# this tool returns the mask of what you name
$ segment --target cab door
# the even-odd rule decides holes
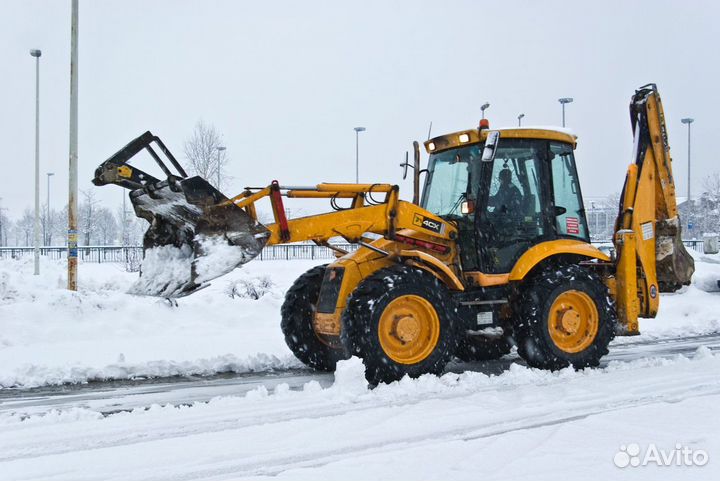
[[[486,273],[506,273],[510,271],[519,257],[532,246],[553,236],[554,231],[550,223],[552,217],[547,167],[548,149],[548,142],[543,140],[517,139],[500,139],[493,163],[485,165],[479,188],[480,209],[476,218],[476,232],[481,262],[481,270]]]
[[[589,242],[589,234],[579,181],[571,145],[558,142],[549,142],[549,162],[552,181],[552,196],[554,208],[554,220],[556,235],[560,238],[574,238]]]

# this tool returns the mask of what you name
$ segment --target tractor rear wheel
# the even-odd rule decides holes
[[[349,358],[342,348],[335,348],[320,339],[316,334],[313,327],[313,320],[326,265],[320,265],[311,269],[299,277],[288,291],[281,309],[281,327],[286,343],[296,357],[306,365],[318,370],[329,371],[334,371],[337,361]]]
[[[530,366],[544,369],[557,370],[571,365],[577,369],[597,366],[601,358],[608,353],[608,345],[614,337],[617,317],[606,286],[596,274],[578,265],[569,265],[542,271],[522,287],[519,301],[520,315],[514,329],[519,354]]]
[[[341,339],[348,352],[362,358],[366,368],[366,379],[373,384],[396,381],[407,375],[414,378],[427,373],[440,374],[456,350],[458,336],[454,304],[448,290],[437,278],[417,268],[399,265],[380,270],[362,281],[350,297],[342,319],[342,330]]]

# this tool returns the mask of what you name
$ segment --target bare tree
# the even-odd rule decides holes
[[[191,137],[184,143],[184,150],[187,168],[194,174],[202,177],[219,190],[229,179],[226,170],[228,161],[224,147],[221,134],[212,124],[208,125],[201,120],[197,122]]]
[[[0,207],[0,246],[7,246],[8,233],[12,226],[12,224],[9,218],[5,213],[5,209]]]
[[[24,238],[24,246],[31,246],[31,241],[34,231],[34,215],[32,211],[28,208],[26,208],[21,219],[17,223],[16,227],[17,231],[23,234]]]
[[[43,242],[46,247],[52,245],[53,236],[57,233],[58,227],[62,223],[60,215],[62,215],[55,210],[48,211],[46,203],[41,210],[40,222],[43,235]]]
[[[118,227],[120,234],[121,245],[126,246],[141,246],[143,242],[143,236],[148,227],[149,223],[144,219],[136,217],[132,209],[127,209],[123,215],[123,207],[119,205],[116,215]],[[123,226],[123,221],[125,225]]]
[[[95,197],[94,190],[91,189],[82,191],[83,201],[80,206],[79,211],[79,221],[78,225],[80,232],[84,237],[84,245],[91,245],[91,241],[97,233],[97,226],[95,217],[98,209],[99,202]]]
[[[114,244],[117,235],[118,225],[114,216],[108,208],[104,207],[100,207],[97,211],[95,216],[96,220],[98,238],[95,243],[106,246]]]
[[[699,201],[699,212],[696,220],[699,222],[702,232],[715,233],[720,232],[720,173],[714,172],[706,177],[703,182],[703,187],[704,191],[701,195]]]

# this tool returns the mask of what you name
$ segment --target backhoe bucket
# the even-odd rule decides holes
[[[694,260],[682,243],[680,222],[678,216],[664,221],[657,221],[656,226],[657,237],[656,242],[656,271],[660,292],[675,292],[684,285],[689,285],[695,269]]]
[[[93,183],[98,186],[113,184],[131,189],[130,198],[137,216],[146,219],[150,224],[143,241],[144,255],[140,278],[130,289],[130,293],[168,298],[181,297],[207,286],[208,281],[225,274],[255,258],[259,254],[269,238],[270,232],[201,177],[188,177],[184,170],[160,139],[148,131],[133,140],[103,163],[96,170]],[[129,160],[143,150],[148,152],[167,176],[167,180],[160,180],[130,165]],[[156,144],[178,173],[173,174],[151,145]]]

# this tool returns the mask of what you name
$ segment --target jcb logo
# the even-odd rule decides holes
[[[435,233],[441,234],[444,229],[444,223],[427,218],[420,214],[414,214],[413,225],[418,226],[431,231]]]

